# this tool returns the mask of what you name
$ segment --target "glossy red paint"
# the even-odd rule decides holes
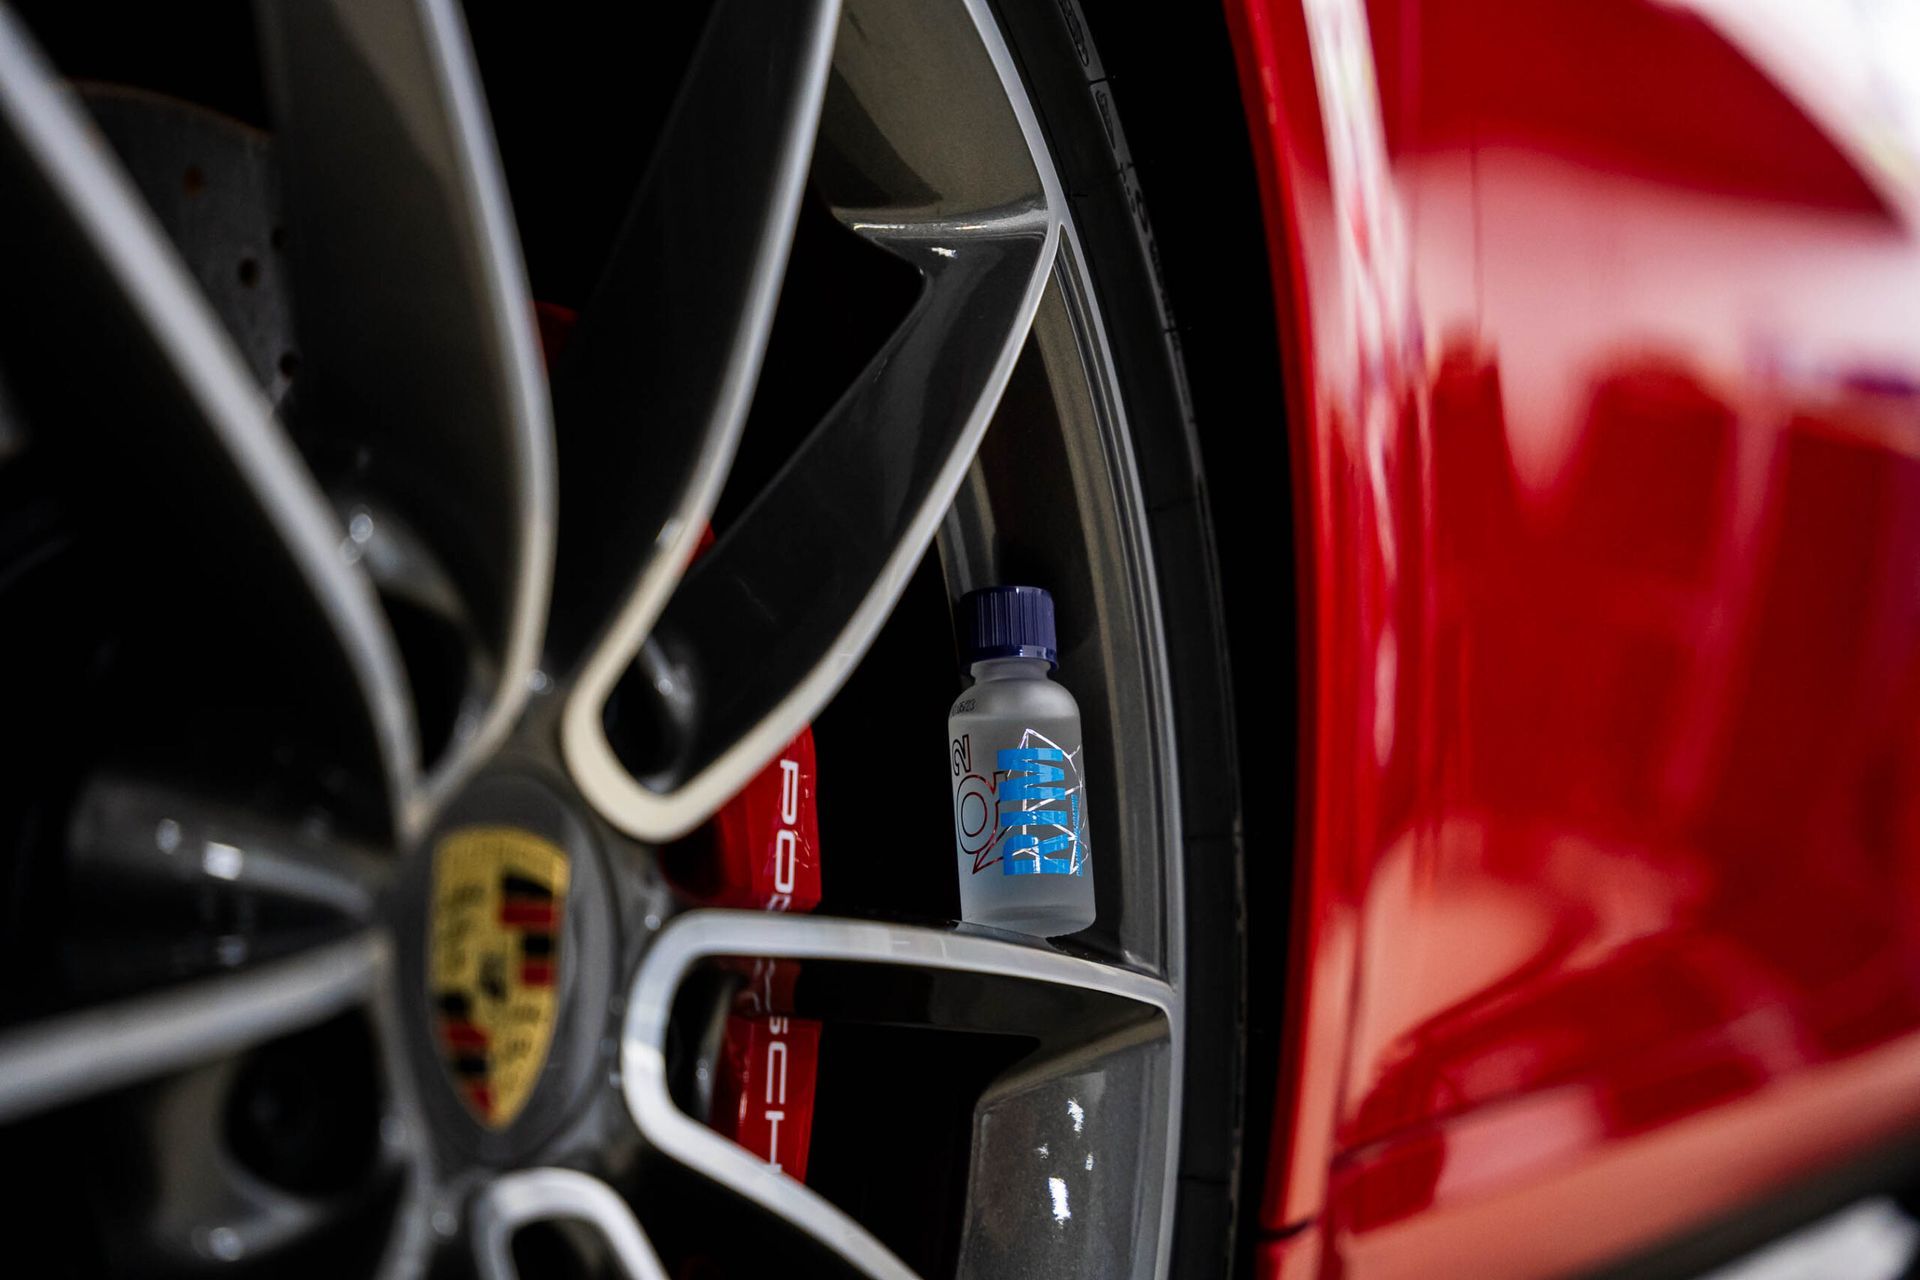
[[[1784,3],[1484,0],[1228,0],[1267,206],[1287,369],[1299,532],[1305,726],[1290,1025],[1262,1225],[1293,1240],[1268,1246],[1272,1276],[1546,1275],[1633,1251],[1920,1120],[1920,102],[1913,64],[1860,14]]]

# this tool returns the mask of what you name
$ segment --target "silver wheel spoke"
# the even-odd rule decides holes
[[[296,412],[332,440],[351,440],[369,449],[373,470],[338,478],[399,502],[461,590],[487,661],[478,714],[462,713],[427,786],[426,808],[445,796],[505,733],[524,701],[538,652],[549,594],[554,516],[551,420],[525,272],[464,26],[449,0],[283,0],[262,9],[291,227],[295,321],[303,353]]]
[[[839,7],[838,0],[799,0],[772,6],[752,0],[731,0],[716,7],[601,283],[566,348],[554,385],[565,511],[550,648],[565,669],[580,664],[581,706],[596,708],[626,668],[691,557],[732,460],[770,332],[820,115]]]
[[[203,980],[172,990],[31,1023],[0,1033],[0,1118],[3,1122],[231,1054],[295,1028],[310,1025],[366,999],[385,958],[388,944],[374,934],[365,934],[348,941],[315,948],[294,958],[269,963],[247,972]]]
[[[666,1154],[780,1217],[870,1276],[902,1280],[913,1273],[865,1228],[803,1184],[770,1167],[679,1108],[668,1093],[666,1032],[678,987],[695,965],[719,957],[767,957],[912,970],[935,979],[930,1004],[937,1025],[1023,1033],[1041,1042],[1041,1057],[982,1105],[1012,1108],[1059,1090],[1061,1080],[1091,1071],[1090,1061],[1102,1054],[1145,1049],[1153,1060],[1141,1068],[1161,1081],[1177,1076],[1175,997],[1170,986],[1146,975],[996,936],[826,918],[698,910],[679,917],[662,932],[640,966],[629,997],[621,1047],[622,1089],[641,1134]],[[1175,1135],[1175,1119],[1168,1113],[1144,1146],[1163,1166]],[[1015,987],[1040,997],[1030,1001],[1004,998]],[[1157,1216],[1144,1236],[1150,1247],[1161,1233]]]
[[[363,925],[370,921],[377,895],[391,879],[391,863],[367,851],[352,849],[322,835],[281,826],[151,783],[111,776],[90,782],[77,801],[68,844],[70,873],[77,879],[110,881],[123,891],[148,895],[183,890],[202,895],[224,890],[318,911]]]
[[[841,222],[922,271],[924,291],[904,325],[714,551],[690,569],[652,632],[659,648],[692,686],[693,716],[683,719],[676,773],[661,790],[632,779],[607,741],[601,711],[612,681],[582,682],[568,705],[563,740],[577,783],[612,823],[644,839],[674,838],[703,821],[824,706],[871,643],[929,542],[984,432],[1038,306],[1058,242],[1061,198],[1008,57],[981,12],[866,3],[843,26],[835,54],[836,85],[820,145],[833,153],[826,193]],[[879,172],[850,176],[831,136],[836,127],[885,139],[889,161]],[[967,130],[950,127],[956,102],[967,108]]]
[[[164,1227],[154,1233],[176,1259],[202,1260],[213,1229],[222,1231],[223,1244],[239,1243],[241,1257],[256,1261],[275,1254],[283,1256],[317,1241],[336,1221],[333,1206],[285,1194],[238,1169],[225,1144],[207,1139],[220,1131],[240,1062],[231,1058],[180,1074],[162,1087],[153,1110],[154,1178],[169,1208]]]
[[[668,1280],[666,1272],[626,1202],[606,1183],[577,1171],[560,1168],[532,1168],[506,1174],[492,1181],[477,1197],[473,1209],[476,1258],[483,1280],[516,1280],[518,1273],[511,1256],[511,1238],[518,1229],[533,1222],[565,1220],[587,1224],[600,1234],[624,1274],[632,1280]]]
[[[1084,1041],[1018,1068],[989,1089],[976,1106],[966,1214],[962,1229],[958,1275],[965,1278],[1044,1273],[1083,1280],[1141,1280],[1164,1275],[1171,1248],[1178,1122],[1169,1100],[1180,1096],[1180,1061],[1172,1040],[1137,1025]]]
[[[8,193],[0,229],[11,292],[7,321],[24,383],[72,365],[74,351],[107,348],[119,361],[110,372],[85,367],[58,385],[54,408],[67,431],[47,433],[78,454],[95,447],[109,462],[88,457],[107,481],[156,506],[153,538],[186,540],[191,564],[260,608],[281,611],[286,633],[321,637],[318,678],[336,674],[356,695],[344,712],[368,745],[337,748],[345,757],[365,755],[396,824],[415,783],[418,755],[407,684],[394,642],[368,579],[340,556],[343,531],[242,360],[148,211],[66,88],[59,83],[10,13],[0,8],[0,177]],[[153,494],[194,494],[193,502],[156,503]]]
[[[384,984],[374,991],[368,1003],[388,1106],[381,1126],[384,1153],[402,1166],[402,1181],[393,1229],[377,1273],[386,1280],[413,1280],[428,1273],[436,1243],[433,1223],[436,1165],[433,1137],[418,1091],[419,1081],[407,1051],[408,1016],[392,983]]]

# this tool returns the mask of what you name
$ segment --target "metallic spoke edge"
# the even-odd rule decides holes
[[[99,878],[114,877],[122,886],[152,889],[158,882],[179,885],[197,880],[202,893],[228,883],[236,892],[331,909],[356,924],[369,924],[379,895],[392,879],[392,860],[348,843],[262,820],[164,785],[107,773],[90,781],[80,793],[67,829],[71,869]]]
[[[418,743],[404,667],[370,581],[339,554],[344,534],[296,449],[274,420],[272,409],[161,231],[104,144],[8,9],[0,7],[0,110],[59,193],[74,220],[190,393],[208,430],[244,479],[326,617],[361,690],[377,740],[396,826],[401,828],[418,773]]]
[[[495,696],[472,736],[452,750],[426,780],[419,821],[423,824],[505,737],[527,700],[545,632],[555,540],[556,509],[553,434],[546,378],[534,331],[533,303],[501,167],[464,23],[451,0],[421,0],[421,16],[443,103],[465,164],[456,171],[487,252],[482,256],[489,313],[500,350],[506,354],[514,435],[514,473],[520,477],[520,543],[511,626]]]
[[[686,974],[702,959],[720,956],[746,956],[879,964],[1021,979],[1121,997],[1161,1012],[1173,1044],[1174,1096],[1178,1096],[1179,1027],[1174,989],[1154,977],[994,936],[830,918],[702,909],[677,917],[656,939],[635,976],[628,1000],[621,1043],[621,1088],[640,1133],[664,1153],[793,1224],[867,1275],[892,1280],[915,1280],[912,1272],[871,1233],[807,1186],[778,1171],[680,1109],[669,1095],[665,1038],[674,998]],[[1162,1254],[1171,1234],[1163,1231]]]
[[[818,665],[766,716],[708,765],[671,792],[656,792],[629,775],[605,735],[602,710],[611,680],[588,696],[584,683],[569,704],[561,735],[567,761],[579,790],[611,824],[638,838],[661,841],[679,838],[704,821],[752,778],[838,691],[886,621],[964,478],[1013,370],[1049,280],[1058,251],[1065,199],[1034,113],[1009,52],[982,0],[963,1],[988,53],[1022,135],[1040,183],[1044,239],[1031,279],[1009,326],[993,368],[952,452],[938,473],[924,502],[888,557],[876,581]],[[948,235],[954,227],[901,227],[905,234]]]
[[[201,980],[180,988],[20,1026],[0,1034],[0,1123],[223,1056],[326,1018],[365,1000],[384,965],[388,946],[383,937],[371,932],[244,972]]]
[[[1162,886],[1162,920],[1161,969],[1177,996],[1170,1013],[1175,1035],[1167,1142],[1169,1154],[1161,1207],[1162,1230],[1155,1275],[1169,1275],[1179,1181],[1186,1061],[1184,1057],[1187,911],[1179,789],[1171,781],[1181,776],[1169,673],[1159,657],[1167,652],[1151,541],[1139,530],[1130,551],[1144,567],[1134,575],[1142,598],[1140,612],[1152,640],[1142,646],[1158,724],[1168,727],[1153,744],[1160,757],[1161,776],[1170,782],[1163,789],[1163,848],[1174,852],[1165,859]],[[1082,354],[1093,388],[1118,386],[1111,348],[1086,268],[1087,256],[1070,219],[1064,223],[1060,278],[1065,301],[1083,335]],[[1113,447],[1108,455],[1117,480],[1138,512],[1146,509],[1124,406],[1115,393],[1103,407]]]
[[[388,1097],[381,1125],[382,1148],[402,1167],[402,1183],[390,1233],[376,1272],[384,1280],[413,1280],[428,1273],[438,1243],[434,1227],[437,1164],[432,1132],[419,1095],[419,1081],[406,1043],[412,1031],[395,983],[390,980],[392,956],[383,957],[383,980],[377,983],[368,1001],[369,1015],[375,1030],[381,1080]]]
[[[840,11],[839,0],[821,0],[804,58],[807,66],[801,98],[806,108],[789,121],[772,214],[756,252],[759,268],[738,329],[725,380],[705,429],[706,443],[699,471],[680,499],[620,611],[583,666],[568,699],[561,728],[561,745],[576,781],[608,818],[646,804],[650,794],[626,773],[607,738],[602,717],[604,705],[662,611],[674,587],[684,573],[725,482],[746,419],[775,316],[775,310],[804,191],[826,89]]]
[[[536,1221],[573,1220],[589,1224],[602,1235],[625,1274],[633,1280],[667,1280],[667,1273],[645,1236],[629,1205],[609,1185],[585,1173],[563,1168],[531,1168],[505,1174],[488,1184],[477,1196],[472,1211],[477,1265],[484,1280],[516,1280],[518,1273],[511,1255],[511,1237],[520,1227]]]

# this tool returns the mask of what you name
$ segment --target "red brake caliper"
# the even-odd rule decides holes
[[[805,1179],[817,1074],[820,1023],[789,1015],[799,971],[798,962],[760,958],[748,963],[745,982],[727,1019],[709,1123],[739,1144],[796,1179]],[[712,819],[714,866],[701,869],[698,896],[711,905],[774,911],[811,911],[820,900],[821,886],[815,786],[816,768],[812,730],[806,728]],[[539,330],[549,366],[567,341],[578,315],[569,309],[543,303],[536,306]],[[700,553],[714,541],[710,529],[702,539]]]
[[[818,1061],[820,1023],[790,1015],[799,966],[796,961],[761,958],[753,960],[726,1027],[710,1123],[741,1145],[796,1179],[805,1179]],[[811,729],[805,729],[751,782],[715,816],[714,845],[722,887],[715,900],[723,905],[779,911],[810,911],[820,900],[815,755]]]

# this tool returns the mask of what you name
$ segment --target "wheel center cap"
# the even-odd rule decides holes
[[[612,987],[620,956],[613,888],[592,825],[542,768],[496,767],[473,780],[448,806],[417,859],[398,913],[417,922],[398,971],[423,1085],[421,1100],[455,1160],[496,1166],[520,1162],[543,1150],[606,1076]]]
[[[492,1131],[507,1128],[524,1110],[549,1055],[558,1016],[561,966],[567,962],[564,923],[571,877],[569,856],[554,842],[520,826],[462,825],[442,833],[433,851],[427,975],[435,1041],[458,1094],[474,1118]]]

